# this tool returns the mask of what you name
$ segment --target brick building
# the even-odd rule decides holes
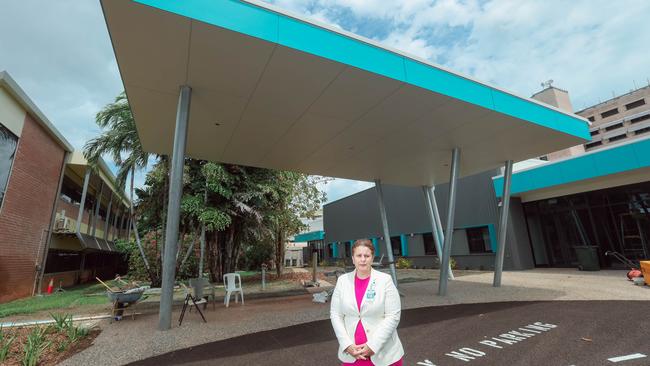
[[[50,278],[65,286],[92,279],[96,276],[111,277],[124,270],[122,258],[115,253],[114,239],[126,236],[129,223],[127,216],[129,203],[115,187],[113,175],[102,160],[97,169],[90,169],[83,156],[72,147],[8,74],[3,71],[0,75],[0,303],[34,294],[47,286]]]
[[[38,277],[38,267],[52,222],[53,207],[57,193],[61,175],[67,156],[73,149],[6,72],[0,72],[0,302],[31,295],[34,291]]]

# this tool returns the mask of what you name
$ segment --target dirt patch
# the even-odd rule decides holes
[[[73,343],[70,342],[67,334],[58,332],[52,326],[44,328],[44,341],[45,347],[39,358],[38,363],[39,366],[45,366],[56,365],[75,354],[91,346],[97,336],[101,333],[101,329],[91,329],[87,335]],[[8,356],[1,365],[14,366],[22,365],[22,361],[24,357],[25,351],[24,347],[27,342],[28,335],[35,329],[31,327],[21,327],[23,328],[7,329],[3,330],[5,340],[12,337],[15,337],[11,345]]]

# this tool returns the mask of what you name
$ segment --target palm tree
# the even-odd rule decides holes
[[[110,156],[116,164],[118,168],[116,180],[119,189],[124,190],[127,177],[130,173],[130,214],[138,248],[143,259],[147,271],[152,272],[141,244],[137,228],[133,205],[134,185],[134,175],[136,171],[146,168],[150,154],[144,151],[140,142],[135,123],[126,95],[123,91],[116,98],[114,102],[107,105],[96,115],[96,123],[103,131],[101,135],[88,141],[85,145],[83,153],[92,166],[96,165],[101,156],[106,155]]]

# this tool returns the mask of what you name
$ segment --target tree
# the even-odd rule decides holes
[[[107,105],[96,115],[96,124],[104,130],[99,136],[88,141],[84,147],[83,152],[90,165],[94,167],[103,155],[109,155],[117,165],[118,169],[116,180],[119,189],[123,191],[127,177],[130,173],[130,214],[133,224],[136,242],[145,265],[152,278],[152,282],[156,282],[157,278],[151,269],[144,251],[141,245],[134,212],[134,175],[137,170],[144,169],[147,165],[150,155],[143,150],[126,96],[123,91],[116,98],[114,102]]]

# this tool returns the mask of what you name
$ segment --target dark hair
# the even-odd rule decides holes
[[[360,247],[364,247],[368,248],[371,252],[374,257],[375,250],[374,246],[370,240],[368,239],[359,239],[354,242],[354,243],[351,248],[351,252],[353,256],[356,248]]]

